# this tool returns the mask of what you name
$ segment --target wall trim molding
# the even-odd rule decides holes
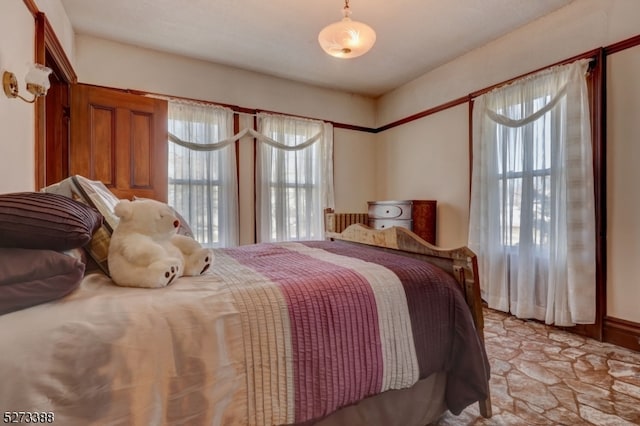
[[[52,68],[60,80],[68,85],[70,84],[77,83],[77,76],[69,59],[52,26],[47,18],[45,13],[38,11],[35,15],[35,62],[41,64],[46,65]],[[35,139],[34,143],[35,161],[35,189],[38,190],[46,185],[47,144],[46,139],[46,100],[40,96],[35,103]]]
[[[159,96],[167,99],[168,100],[174,99],[188,101],[208,105],[213,105],[228,108],[239,114],[255,115],[258,113],[266,113],[283,115],[306,119],[323,121],[332,124],[334,128],[365,132],[370,133],[377,133],[378,130],[374,128],[349,124],[311,117],[268,110],[248,108],[236,105],[222,103],[172,95],[168,95],[155,92],[150,92],[133,89],[125,89],[109,88],[115,90],[120,90],[129,93],[141,95]]]
[[[456,106],[466,103],[470,101],[470,96],[464,96],[453,100],[422,111],[412,115],[395,121],[375,129],[375,133],[383,132],[384,131],[419,119]]]
[[[35,17],[39,11],[39,10],[36,3],[35,4],[35,0],[23,0],[24,3],[27,8],[31,14]]]
[[[519,79],[554,66],[565,64],[584,58],[598,58],[604,49],[604,57],[610,54],[639,45],[640,45],[640,34],[602,48],[597,48],[574,56],[506,80],[502,82],[483,88],[460,97],[421,111],[406,117],[397,120],[379,127],[371,127],[354,125],[326,120],[322,120],[333,124],[334,128],[339,128],[349,130],[376,134],[411,122],[442,111],[465,103],[471,103],[473,99],[496,88],[510,83]],[[233,105],[210,101],[205,101],[183,97],[164,95],[166,94],[148,92],[132,89],[122,89],[128,92],[143,95],[153,95],[204,103],[227,107],[239,113],[254,114],[258,112],[262,112],[295,116],[295,115],[273,111],[254,109]],[[314,119],[321,120],[313,117],[299,116],[301,118]]]
[[[604,320],[604,341],[610,343],[636,351],[640,352],[640,323],[607,316]]]
[[[612,54],[630,48],[640,45],[640,34],[635,36],[610,45],[604,48],[606,55]]]
[[[39,54],[50,54],[55,64],[59,69],[60,77],[66,82],[71,83],[69,84],[77,83],[77,76],[70,61],[50,22],[44,13],[41,12],[36,15],[36,22],[43,26],[37,31],[43,31],[43,40],[44,46],[39,46]]]
[[[378,133],[413,121],[472,100],[477,97],[494,89],[519,79],[554,66],[569,63],[582,58],[599,57],[600,50],[604,49],[604,56],[612,54],[635,46],[640,45],[640,34],[602,48],[597,48],[552,64],[509,79],[499,83],[471,92],[468,96],[464,96],[441,104],[406,117],[374,129],[374,133]]]

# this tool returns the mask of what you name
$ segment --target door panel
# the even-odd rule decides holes
[[[90,125],[91,137],[78,139],[87,143],[86,149],[82,151],[86,166],[81,169],[77,169],[88,174],[77,173],[72,174],[82,174],[93,179],[102,181],[105,185],[114,187],[115,183],[113,170],[114,166],[113,153],[115,141],[115,136],[113,130],[116,124],[115,109],[98,106],[89,104],[90,113],[89,127]],[[94,170],[89,169],[92,165]]]
[[[134,140],[139,141],[132,147],[131,151],[133,162],[137,167],[130,169],[133,175],[131,181],[136,188],[150,188],[152,185],[152,177],[150,173],[152,167],[149,156],[145,154],[150,152],[152,148],[149,144],[150,138],[152,131],[152,124],[153,117],[146,114],[135,113],[131,114],[132,124],[131,134]]]
[[[167,194],[167,101],[132,94],[113,89],[78,84],[71,87],[71,113],[70,174],[79,174],[94,180],[101,180],[117,197],[130,199],[134,196],[157,199],[166,202]]]

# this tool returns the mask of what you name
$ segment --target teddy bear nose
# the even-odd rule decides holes
[[[179,220],[175,220],[173,223],[174,227],[176,228],[178,227],[180,223]]]

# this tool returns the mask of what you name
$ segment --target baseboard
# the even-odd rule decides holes
[[[633,322],[611,317],[605,317],[604,322],[604,341],[610,343],[636,351],[640,352],[640,323]]]

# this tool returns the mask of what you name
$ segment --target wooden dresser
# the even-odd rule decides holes
[[[382,229],[394,226],[404,227],[411,230],[426,241],[434,245],[436,244],[436,223],[437,201],[433,200],[404,200],[400,201],[372,201],[368,202],[368,209],[369,225],[376,229]]]

